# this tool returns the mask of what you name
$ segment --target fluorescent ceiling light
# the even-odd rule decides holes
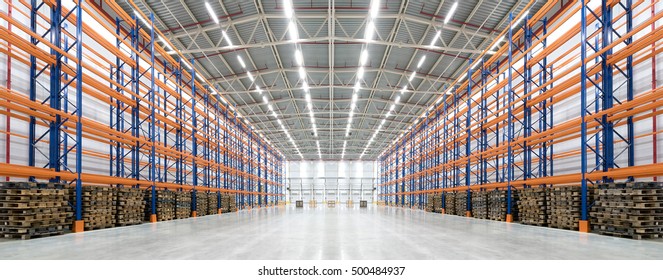
[[[471,69],[475,69],[479,64],[481,61],[482,60],[478,60],[472,65]]]
[[[430,44],[430,46],[435,46],[435,45],[437,41],[440,37],[441,35],[441,31],[437,31],[436,35],[435,35]]]
[[[268,100],[266,96],[263,96],[263,102],[266,104],[268,104]]]
[[[206,7],[208,12],[210,15],[210,16],[216,24],[219,24],[219,22],[218,18],[216,14],[209,3],[207,2],[205,2],[205,7]]]
[[[239,62],[242,67],[242,68],[246,68],[246,66],[242,58],[240,58],[242,57],[238,55],[237,58]]]
[[[268,104],[268,109],[271,111],[273,111],[273,106],[270,104]]]
[[[373,22],[374,21],[369,21],[369,22],[366,27],[365,32],[365,40],[369,40],[368,41],[372,40],[373,34],[373,33],[375,30],[375,26]]]
[[[357,79],[363,79],[364,72],[364,68],[362,67],[361,66],[358,70],[357,75]]]
[[[294,21],[290,21],[289,26],[289,32],[290,40],[294,41],[298,40],[298,30],[296,25]]]
[[[354,90],[355,92],[359,91],[360,87],[360,83],[361,82],[357,81],[354,86]]]
[[[375,19],[378,16],[379,10],[380,1],[378,0],[373,0],[371,4],[370,13],[371,18]]]
[[[311,97],[309,93],[306,93],[305,98],[308,103],[312,102],[311,101]]]
[[[361,54],[360,57],[360,65],[362,66],[366,65],[368,58],[368,54],[367,49],[364,49]]]
[[[425,54],[424,56],[421,57],[417,65],[417,68],[420,68],[425,60],[426,58]]]
[[[231,46],[233,45],[228,35],[224,29],[222,32],[223,39],[224,38],[227,42],[230,47]]]
[[[272,110],[272,115],[274,118],[278,118],[277,114],[273,111]]]
[[[512,23],[511,25],[511,29],[515,28],[520,22],[526,18],[529,12],[529,10],[527,10],[517,21]]]
[[[411,82],[414,78],[416,75],[416,71],[413,71],[409,78],[408,79],[409,82]]]
[[[299,73],[300,79],[305,79],[306,77],[306,73],[304,68],[300,66],[299,69]]]
[[[446,18],[445,16],[444,24],[447,24],[453,16],[457,8],[458,4],[458,2],[455,2],[452,6],[448,13],[447,14]]]
[[[392,104],[390,107],[390,111],[393,111],[395,108],[395,104]]]
[[[291,19],[294,13],[294,12],[291,0],[284,0],[283,3],[284,12],[287,18]]]
[[[355,92],[352,96],[352,103],[355,103],[356,102],[358,98],[358,94],[356,93]]]
[[[304,80],[302,84],[302,88],[305,92],[309,92],[309,86],[307,82],[305,81]]]
[[[252,72],[247,72],[247,74],[249,78],[253,83],[254,79],[254,78],[252,74],[250,73]]]
[[[499,47],[499,44],[503,41],[504,41],[506,35],[505,35],[501,37],[500,38],[495,44],[493,48],[493,50]]]
[[[302,53],[298,48],[295,52],[295,60],[298,66],[303,66],[303,57]]]
[[[395,104],[398,104],[400,102],[401,96],[397,96],[395,100]]]
[[[150,29],[151,29],[151,24],[149,24],[149,22],[144,19],[138,12],[134,10],[134,13],[139,20],[146,26]]]
[[[159,36],[159,42],[160,40],[163,45],[164,50],[170,49],[169,45],[166,42],[163,38],[164,37]]]

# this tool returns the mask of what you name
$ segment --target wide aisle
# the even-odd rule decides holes
[[[23,241],[0,241],[0,259],[277,259],[477,259],[663,259],[663,243],[654,241],[637,241],[569,231],[489,221],[396,208],[373,207],[368,209],[326,208],[298,209],[290,207],[286,208],[255,209],[251,211],[118,228]]]

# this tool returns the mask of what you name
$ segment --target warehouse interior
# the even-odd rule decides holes
[[[254,0],[159,1],[153,0],[5,0],[0,7],[0,259],[148,259],[306,260],[557,259],[663,259],[663,185],[662,118],[663,94],[660,87],[663,4],[656,0],[470,0]]]

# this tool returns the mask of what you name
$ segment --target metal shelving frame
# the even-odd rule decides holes
[[[653,150],[657,151],[655,117],[662,113],[657,108],[662,106],[661,91],[652,77],[652,89],[634,93],[633,69],[638,64],[651,62],[653,74],[656,68],[655,57],[659,54],[663,28],[652,25],[663,16],[655,10],[656,1],[578,1],[548,1],[535,15],[509,15],[510,28],[502,32],[477,61],[468,63],[465,76],[458,79],[444,92],[445,96],[437,103],[396,143],[379,157],[379,197],[387,205],[424,207],[420,195],[418,203],[402,199],[406,196],[459,191],[503,189],[508,190],[507,211],[511,210],[513,189],[570,184],[580,184],[582,195],[582,216],[579,227],[581,231],[589,231],[588,215],[591,204],[587,194],[596,183],[655,178],[663,174],[663,166],[656,161],[657,154],[653,155],[653,162],[635,161],[636,138],[653,137]],[[560,121],[553,118],[561,103],[568,107],[573,99],[579,99],[579,114]],[[554,163],[566,160],[579,160],[580,171],[556,170]],[[654,120],[653,130],[636,135],[633,127],[639,122],[644,125]],[[635,27],[632,19],[641,15],[650,16]],[[580,18],[579,23],[564,29],[560,28],[564,23]],[[558,37],[555,41],[548,40],[555,31]],[[418,153],[405,153],[405,149],[417,149]],[[509,211],[506,220],[513,220]],[[468,212],[472,208],[468,198]],[[421,169],[412,168],[418,163]]]
[[[31,181],[44,180],[69,184],[76,189],[75,231],[82,231],[81,190],[82,185],[105,185],[152,189],[193,190],[194,210],[196,194],[212,192],[236,194],[239,208],[279,205],[284,196],[284,157],[263,139],[259,138],[226,101],[222,99],[203,77],[198,76],[193,60],[188,61],[168,42],[160,31],[153,28],[154,15],[145,15],[136,7],[137,14],[128,15],[114,1],[88,2],[82,0],[74,1],[74,7],[66,7],[59,1],[33,1],[7,2],[11,9],[0,14],[13,28],[28,35],[22,36],[3,27],[0,36],[3,52],[15,62],[20,62],[30,68],[29,92],[20,92],[10,87],[2,87],[0,105],[8,109],[1,112],[15,121],[23,121],[29,129],[28,136],[8,131],[4,133],[27,140],[28,159],[26,163],[0,163],[0,174],[8,178],[24,178]],[[90,102],[105,103],[110,113],[107,122],[94,118],[83,112],[85,104]],[[109,169],[103,174],[86,170],[86,159],[107,160]],[[156,198],[153,194],[150,207],[155,221]],[[99,27],[92,28],[88,22],[99,22]],[[40,91],[48,91],[48,96],[41,98]],[[108,146],[108,153],[103,152],[102,146]],[[112,11],[117,16],[113,17],[107,11]],[[109,33],[115,37],[107,40]]]

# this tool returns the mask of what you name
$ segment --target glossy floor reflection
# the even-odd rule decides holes
[[[278,259],[518,259],[663,259],[663,241],[638,241],[576,232],[428,213],[422,211],[387,207],[349,208],[342,206],[335,208],[296,208],[289,206],[284,208],[257,209],[236,213],[125,227],[23,241],[0,241],[0,259]]]

